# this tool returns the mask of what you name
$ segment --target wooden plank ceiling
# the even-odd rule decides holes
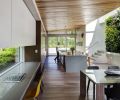
[[[36,0],[37,5],[39,10],[44,24],[47,30],[47,31],[62,30],[66,29],[77,28],[86,24],[98,18],[115,9],[119,7],[120,7],[120,0]]]

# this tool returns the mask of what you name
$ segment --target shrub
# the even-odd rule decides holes
[[[6,49],[2,49],[0,52],[0,67],[2,67],[6,66],[10,63],[14,62],[15,58],[16,49],[12,48],[8,48]]]
[[[120,13],[118,10],[117,14],[116,14],[113,16],[109,17],[106,21],[106,30],[105,28],[106,36],[106,42],[105,40],[106,44],[106,49],[109,53],[110,52],[120,53]]]

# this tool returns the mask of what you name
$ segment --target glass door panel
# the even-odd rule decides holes
[[[59,49],[59,50],[64,51],[66,51],[66,37],[58,37]]]
[[[56,55],[56,48],[58,41],[57,42],[57,37],[48,37],[48,54],[51,55]]]
[[[67,37],[67,48],[69,51],[71,47],[74,47],[75,49],[75,38],[73,37]]]

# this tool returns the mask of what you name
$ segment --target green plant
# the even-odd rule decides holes
[[[106,24],[106,30],[105,28],[106,36],[106,42],[105,40],[106,44],[106,49],[109,53],[110,52],[120,53],[120,11],[118,11],[116,15],[115,13],[115,15],[108,18],[107,17]]]
[[[70,49],[72,53],[73,56],[73,53],[75,49],[76,48],[72,47]]]
[[[7,66],[11,63],[15,62],[15,57],[16,49],[12,48],[8,48],[6,49],[1,49],[0,52],[0,68],[6,67]]]

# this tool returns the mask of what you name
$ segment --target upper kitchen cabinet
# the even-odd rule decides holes
[[[36,22],[34,18],[27,7],[26,6],[24,2],[22,1],[24,0],[12,0],[12,46],[24,46],[35,45],[36,43]]]
[[[36,43],[36,22],[34,18],[29,10],[25,4],[23,0],[0,0],[0,48],[14,47],[25,46],[35,45]]]
[[[3,48],[10,47],[11,43],[11,0],[0,0],[0,48]]]

